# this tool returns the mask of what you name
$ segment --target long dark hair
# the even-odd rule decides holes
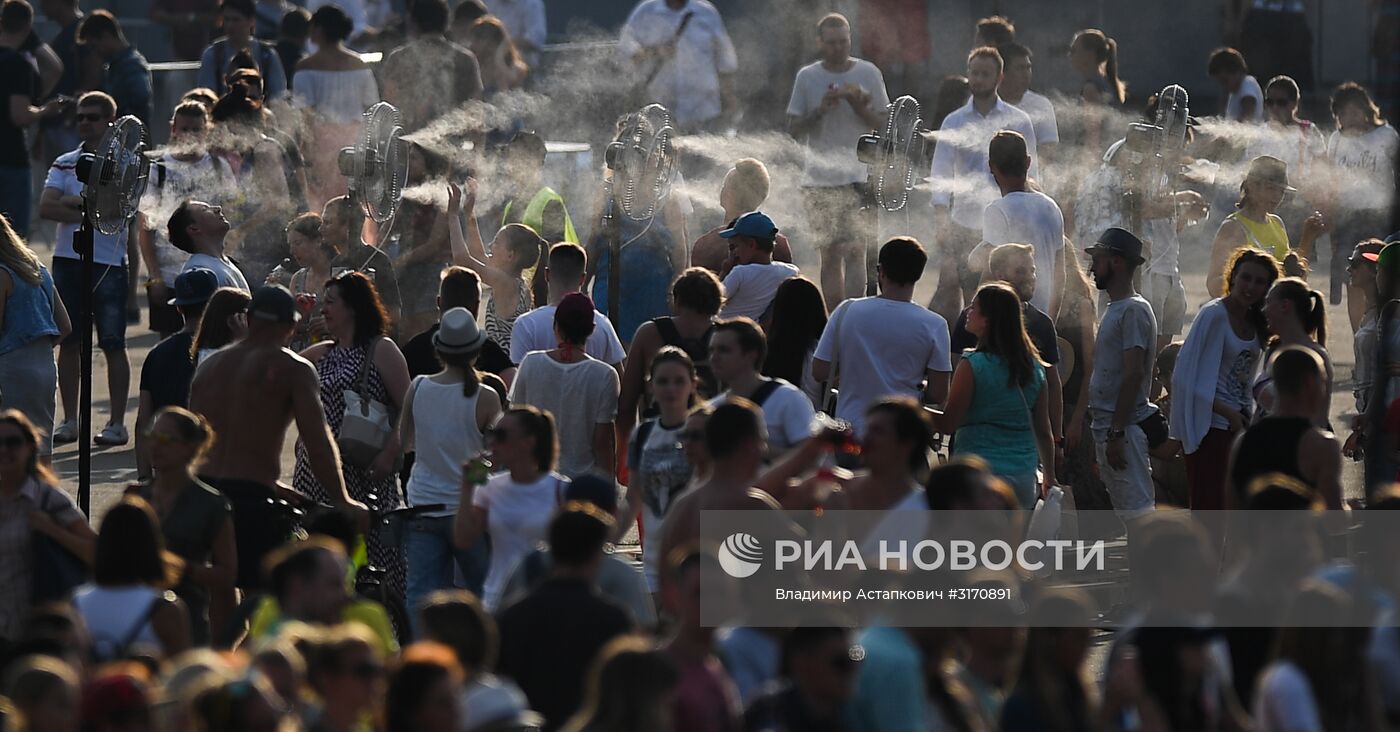
[[[1029,337],[1025,328],[1023,306],[1015,291],[1004,283],[991,283],[981,287],[973,298],[987,323],[985,331],[978,338],[977,351],[999,356],[1006,364],[1009,374],[1009,387],[1024,387],[1033,382],[1036,364],[1043,364],[1037,349]]]
[[[822,293],[811,280],[801,276],[788,279],[779,286],[773,301],[767,355],[760,371],[766,376],[785,379],[800,388],[808,352],[815,346],[828,322],[828,316]]]
[[[94,570],[94,579],[98,585],[115,586],[139,584],[164,589],[172,586],[179,576],[178,561],[166,554],[158,518],[149,503],[138,496],[128,494],[109,510],[102,520],[96,543]]]
[[[1276,292],[1287,301],[1292,303],[1305,332],[1321,346],[1326,347],[1326,303],[1321,292],[1310,288],[1305,280],[1297,277],[1286,277],[1276,281],[1270,289],[1271,293]]]
[[[1126,85],[1119,76],[1116,41],[1097,29],[1086,29],[1076,33],[1072,41],[1071,48],[1084,48],[1093,53],[1097,62],[1103,66],[1109,89],[1109,93],[1116,104],[1122,105],[1126,97]]]
[[[1257,264],[1268,272],[1269,286],[1284,275],[1281,266],[1271,253],[1248,247],[1237,249],[1228,261],[1225,270],[1224,292],[1222,299],[1229,296],[1232,283],[1241,267],[1248,264]],[[1256,337],[1262,341],[1268,331],[1267,321],[1262,311],[1263,305],[1263,297],[1260,301],[1251,306],[1247,313],[1247,317],[1256,330]]]
[[[190,355],[192,360],[197,360],[199,351],[206,348],[213,349],[221,348],[232,343],[233,334],[228,322],[229,318],[248,309],[252,298],[242,289],[225,287],[217,290],[210,299],[201,318],[192,342]]]
[[[359,271],[349,271],[327,281],[326,288],[335,287],[339,296],[354,313],[354,334],[352,338],[354,345],[366,345],[377,337],[386,335],[389,317],[374,283],[369,277]]]

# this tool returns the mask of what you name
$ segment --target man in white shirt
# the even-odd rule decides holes
[[[565,296],[582,291],[587,265],[586,252],[577,244],[563,242],[553,245],[548,255],[546,271],[549,289],[549,304],[530,311],[517,318],[512,330],[510,357],[511,363],[520,364],[528,352],[539,350],[548,350],[557,346],[553,325],[556,307]],[[594,314],[595,328],[586,340],[585,351],[588,355],[612,366],[620,372],[626,354],[612,324],[605,316],[595,310]]]
[[[1220,86],[1223,92],[1227,95],[1224,114],[1226,120],[1235,122],[1262,123],[1264,119],[1263,91],[1257,79],[1248,73],[1248,67],[1244,57],[1237,49],[1225,47],[1217,49],[1211,53],[1208,65],[1208,73]]]
[[[878,261],[879,295],[846,301],[834,311],[815,349],[812,366],[813,378],[823,382],[834,379],[839,389],[836,416],[851,423],[859,436],[863,434],[866,409],[877,400],[889,396],[910,396],[931,404],[941,404],[946,400],[951,372],[948,323],[942,316],[912,302],[915,285],[922,275],[928,258],[924,248],[913,238],[901,237],[890,240],[881,248]]]
[[[73,246],[73,236],[82,220],[84,183],[77,178],[78,157],[96,147],[115,119],[116,103],[112,97],[99,91],[82,95],[77,106],[77,130],[81,143],[80,147],[58,157],[51,165],[39,203],[40,218],[57,222],[52,273],[55,288],[72,317],[74,330],[60,345],[58,360],[60,394],[65,418],[52,434],[55,444],[76,441],[81,327],[97,328],[97,344],[108,362],[108,382],[111,410],[108,424],[93,439],[97,445],[124,445],[130,439],[123,421],[129,392],[130,366],[125,342],[128,289],[127,258],[127,230],[124,226],[116,236],[93,231],[93,274],[90,317],[81,311],[83,266]]]
[[[778,455],[806,439],[813,433],[815,412],[811,401],[802,390],[784,380],[764,377],[759,371],[767,355],[767,339],[757,323],[745,316],[717,322],[710,343],[710,367],[717,378],[727,389],[710,402],[711,407],[726,403],[734,396],[743,397],[758,406],[763,412],[771,455]]]
[[[1033,305],[1054,319],[1057,315],[1065,278],[1064,219],[1058,205],[1045,194],[1029,189],[1026,176],[1030,161],[1024,138],[1016,132],[1003,131],[996,134],[989,145],[989,167],[1003,197],[985,206],[983,217],[983,242],[992,247],[1010,243],[1028,244],[1033,247],[1035,266],[1038,271],[1050,274],[1048,287],[1038,288],[1031,299]]]
[[[1024,112],[1030,117],[1036,136],[1036,152],[1042,161],[1048,161],[1059,140],[1057,122],[1054,107],[1048,98],[1030,89],[1033,75],[1032,53],[1029,48],[1017,43],[1009,43],[998,47],[1005,67],[1002,81],[997,91],[1003,100]],[[1042,184],[1045,171],[1041,170]]]
[[[486,5],[490,13],[502,21],[510,35],[512,41],[528,65],[535,66],[539,63],[539,54],[545,44],[547,35],[546,12],[543,0],[486,0]]]
[[[218,278],[220,287],[231,287],[251,292],[244,274],[224,252],[225,240],[230,228],[229,222],[223,215],[221,207],[211,205],[203,201],[186,200],[177,207],[170,217],[167,227],[167,233],[172,245],[191,255],[182,271],[203,267],[214,272]]]
[[[942,125],[931,168],[935,228],[942,248],[939,281],[930,306],[946,319],[955,318],[961,310],[964,297],[970,299],[979,283],[979,275],[968,267],[967,255],[981,241],[982,215],[986,205],[997,198],[997,189],[988,166],[987,150],[991,138],[1002,129],[1017,131],[1025,138],[1030,159],[1029,176],[1037,177],[1036,137],[1032,121],[1027,114],[1002,100],[997,94],[1003,66],[999,53],[989,46],[973,50],[968,58],[968,75],[971,97],[967,104],[950,114]]]
[[[757,320],[765,320],[777,291],[782,282],[799,274],[798,268],[790,263],[773,261],[773,250],[778,230],[771,218],[759,211],[752,211],[738,218],[732,227],[720,232],[720,237],[735,241],[734,254],[736,264],[723,280],[726,299],[719,315],[724,318],[747,317]]]
[[[209,155],[204,141],[212,127],[207,107],[197,102],[185,102],[176,107],[170,122],[171,148],[152,167],[146,195],[143,199],[137,227],[138,247],[148,275],[146,284],[152,329],[167,337],[181,329],[183,321],[174,307],[168,304],[173,283],[190,255],[175,248],[169,241],[164,230],[155,222],[168,220],[170,212],[184,200],[193,197],[216,201],[236,186],[232,172],[223,158]]]
[[[827,302],[834,305],[847,297],[860,297],[866,290],[866,252],[874,235],[873,216],[867,205],[869,169],[856,155],[856,140],[868,131],[882,128],[889,99],[880,70],[868,61],[851,57],[851,28],[846,18],[833,12],[818,23],[818,38],[822,59],[798,70],[787,112],[790,133],[807,147],[802,186],[805,207],[821,260],[821,286]]]
[[[705,0],[644,0],[634,9],[622,29],[617,52],[637,69],[649,101],[663,104],[670,112],[673,123],[683,131],[714,131],[718,123],[730,117],[726,112],[735,109],[733,77],[738,68],[737,54],[716,8]]]

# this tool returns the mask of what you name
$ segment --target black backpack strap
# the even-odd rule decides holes
[[[650,419],[640,423],[636,429],[635,438],[629,448],[627,457],[629,470],[634,469],[639,462],[647,439],[657,420]]]
[[[753,393],[749,400],[761,408],[769,397],[781,386],[782,382],[778,379],[766,379]]]
[[[673,318],[668,316],[664,316],[656,318],[651,321],[654,324],[663,340],[663,345],[680,346],[682,339]]]

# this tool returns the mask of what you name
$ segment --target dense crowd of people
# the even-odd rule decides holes
[[[818,58],[795,73],[786,130],[806,154],[800,171],[750,157],[725,162],[714,208],[678,179],[641,218],[566,200],[545,168],[552,149],[510,99],[537,82],[548,37],[542,0],[154,0],[150,14],[199,73],[166,120],[157,115],[150,68],[113,13],[42,0],[58,36],[40,39],[27,0],[0,3],[0,324],[0,730],[568,730],[572,732],[1182,730],[1344,731],[1400,729],[1400,546],[1373,511],[1400,508],[1400,231],[1395,231],[1400,138],[1367,88],[1350,81],[1332,91],[1327,122],[1299,116],[1317,81],[1297,51],[1312,42],[1298,2],[1259,2],[1227,19],[1227,46],[1202,59],[1221,96],[1220,115],[1185,116],[1185,89],[1129,96],[1115,39],[1096,28],[1066,38],[1077,88],[1045,94],[1033,90],[1033,55],[1003,16],[979,20],[964,72],[940,83],[920,182],[896,218],[877,198],[857,140],[878,133],[912,73],[886,45],[911,32],[877,13],[858,19],[868,60],[852,56],[852,22],[833,12],[810,28]],[[716,511],[878,511],[891,520],[969,509],[1017,517],[1040,506],[1084,510],[1078,535],[1126,541],[1128,586],[1115,603],[1044,576],[1004,572],[978,627],[858,627],[835,605],[795,628],[704,621],[701,581],[717,547],[702,539],[701,514]],[[642,0],[624,23],[614,52],[638,102],[663,104],[680,139],[728,130],[739,116],[739,56],[719,12],[706,0]],[[90,299],[74,234],[86,213],[80,162],[125,115],[168,130],[131,226],[93,238]],[[55,447],[79,439],[83,329],[94,329],[108,379],[99,446],[131,446],[137,481],[89,520],[53,469]],[[390,223],[376,225],[340,171],[342,148],[360,139],[363,112],[384,100],[402,115],[408,190]],[[1246,552],[1223,511],[1288,510],[1299,519],[1249,527]],[[135,364],[126,336],[144,314],[161,341]],[[608,153],[611,192],[653,185]],[[28,243],[34,214],[56,228],[48,262]],[[801,188],[795,214],[769,199],[779,175]],[[624,149],[651,123],[627,116],[614,128]],[[1338,333],[1352,334],[1353,374],[1337,373]],[[1352,408],[1332,410],[1331,394],[1350,384]],[[1364,481],[1343,480],[1347,459],[1364,462]],[[705,181],[704,166],[682,156],[679,172]],[[36,196],[31,181],[34,160],[50,165]],[[1328,323],[1327,308],[1345,303],[1347,323]],[[281,460],[295,424],[294,465]],[[1388,29],[1400,10],[1379,2]]]

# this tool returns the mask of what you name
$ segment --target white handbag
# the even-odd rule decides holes
[[[394,427],[391,411],[388,405],[368,397],[368,380],[370,367],[378,342],[377,338],[368,348],[355,383],[355,388],[343,391],[345,409],[338,437],[338,443],[343,463],[368,470],[387,444]]]

